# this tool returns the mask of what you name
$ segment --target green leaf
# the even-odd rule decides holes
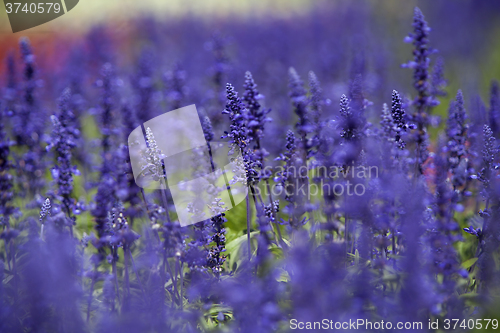
[[[468,269],[469,268],[477,262],[478,258],[472,258],[470,259],[469,259],[462,263],[462,267],[465,269]]]
[[[246,213],[246,203],[242,202],[225,213],[226,220],[225,227],[238,234],[244,232],[247,228],[246,220],[247,222]],[[252,221],[255,217],[255,214],[252,214]]]
[[[467,293],[459,296],[459,298],[464,300],[468,305],[477,305],[481,304],[481,296],[476,293]]]
[[[290,277],[288,272],[285,270],[281,268],[279,268],[278,271],[280,272],[280,276],[277,279],[278,282],[288,282],[290,281]]]
[[[244,259],[243,257],[248,255],[246,247],[247,245],[247,234],[244,234],[227,243],[226,246],[226,252],[229,256],[228,265],[229,263],[229,270],[233,270],[234,265],[236,264],[235,270],[240,266],[239,263]],[[250,233],[250,239],[254,238],[255,236],[259,234],[259,231],[255,231]]]
[[[214,304],[203,314],[206,316],[217,316],[219,312],[223,312],[223,313],[231,315],[232,313],[232,309],[231,307],[218,304]]]

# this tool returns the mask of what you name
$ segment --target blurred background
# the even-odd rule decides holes
[[[446,113],[448,99],[453,96],[458,88],[463,89],[467,97],[478,94],[484,99],[488,100],[488,88],[492,79],[500,77],[500,1],[402,1],[394,0],[378,1],[246,0],[240,1],[218,0],[189,1],[131,0],[81,0],[74,9],[58,19],[28,30],[13,34],[10,29],[4,6],[0,6],[0,60],[4,60],[9,52],[14,51],[18,60],[17,42],[21,36],[29,37],[34,48],[40,70],[38,78],[51,88],[44,91],[45,97],[54,100],[67,83],[68,71],[75,71],[65,64],[77,64],[83,81],[93,82],[98,75],[97,70],[102,63],[109,61],[117,65],[121,70],[125,85],[129,83],[141,61],[147,58],[157,80],[166,71],[178,66],[185,70],[190,93],[184,103],[200,105],[219,93],[212,80],[220,55],[227,66],[221,70],[223,79],[241,89],[245,70],[251,70],[266,99],[266,105],[281,113],[285,123],[289,121],[289,102],[286,95],[287,83],[287,69],[292,65],[304,78],[309,70],[315,71],[324,85],[325,97],[331,99],[334,110],[341,94],[345,92],[353,71],[360,71],[364,74],[366,97],[375,104],[371,111],[377,117],[383,102],[389,102],[392,89],[397,89],[406,95],[411,93],[411,71],[400,68],[401,64],[411,59],[411,45],[403,43],[403,39],[411,30],[413,7],[420,6],[431,28],[430,45],[438,50],[432,61],[441,56],[444,60],[449,94],[435,111],[439,114]],[[213,43],[214,33],[223,41],[223,53],[218,55]]]

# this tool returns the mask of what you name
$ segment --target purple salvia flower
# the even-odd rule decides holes
[[[152,99],[154,91],[153,70],[153,56],[152,51],[148,49],[144,49],[139,58],[137,68],[138,66],[137,72],[132,83],[137,95],[137,101],[135,105],[137,112],[137,117],[142,124],[154,117],[152,110]]]
[[[422,225],[421,221],[425,219],[425,212],[426,208],[423,200],[403,200],[404,211],[401,217],[402,219],[401,232],[404,237],[405,246],[404,257],[399,264],[406,274],[401,290],[398,296],[400,303],[399,307],[402,316],[408,320],[415,320],[421,316],[421,309],[427,309],[427,311],[438,312],[435,306],[437,297],[432,287],[428,274],[428,266],[422,264],[426,258],[421,238],[424,231]],[[425,185],[420,181],[416,181],[418,182],[413,189],[408,189],[408,184],[402,192],[412,198],[417,197],[421,198],[426,196]],[[428,291],[424,294],[422,290]],[[412,298],[412,302],[407,301]]]
[[[355,103],[345,95],[343,94],[340,99],[339,121],[337,126],[340,131],[340,137],[343,138],[340,153],[335,154],[341,158],[335,162],[342,164],[350,164],[357,159],[361,150],[361,139],[364,135],[364,116],[361,114],[364,107],[363,104],[362,92],[357,89],[362,87],[357,83],[353,83],[351,86],[351,90],[355,90],[349,95],[356,96],[357,101]]]
[[[88,102],[85,95],[86,88],[84,87],[89,69],[85,65],[85,59],[86,55],[78,48],[74,48],[70,53],[66,69],[69,77],[68,80],[68,85],[71,92],[71,96],[69,104],[69,108],[72,112],[71,117],[71,121],[72,125],[75,129],[75,144],[82,149],[76,149],[73,153],[74,158],[83,169],[88,169],[92,168],[92,159],[90,155],[86,140],[81,134],[83,126],[83,118],[88,108]]]
[[[46,149],[49,150],[55,147],[56,153],[56,164],[52,170],[52,175],[58,186],[57,194],[61,197],[61,201],[64,211],[68,218],[72,219],[71,225],[75,224],[73,214],[74,208],[74,201],[72,197],[73,185],[73,175],[78,174],[78,170],[72,164],[72,149],[76,146],[74,138],[76,129],[72,127],[69,121],[71,113],[69,109],[69,101],[72,93],[67,88],[63,93],[59,101],[59,112],[58,116],[52,115],[51,119],[54,127],[52,140],[50,144]]]
[[[457,196],[448,179],[448,162],[446,157],[441,154],[443,142],[439,144],[438,151],[433,160],[433,166],[435,170],[435,175],[434,179],[435,187],[435,192],[433,206],[434,215],[427,220],[427,231],[424,235],[425,244],[424,251],[424,257],[428,256],[431,270],[435,274],[440,274],[443,278],[441,283],[434,283],[434,287],[436,291],[436,296],[446,299],[448,304],[452,304],[457,302],[455,291],[457,287],[457,279],[461,277],[465,278],[469,277],[467,271],[461,267],[458,254],[454,247],[455,242],[462,240],[461,234],[456,235],[460,227],[453,217],[455,210]]]
[[[500,234],[499,216],[500,210],[500,188],[498,180],[498,164],[493,162],[497,160],[498,148],[494,135],[491,129],[488,131],[485,124],[485,146],[483,152],[483,160],[485,167],[481,172],[481,176],[480,180],[483,181],[484,189],[482,194],[486,201],[484,210],[479,210],[479,216],[481,216],[483,221],[482,230],[476,230],[478,241],[477,249],[475,255],[478,259],[476,264],[478,269],[477,274],[481,281],[481,288],[476,290],[481,293],[483,297],[488,297],[497,284],[498,278],[498,271],[495,266],[495,256],[500,246],[500,241],[497,235]]]
[[[297,152],[296,139],[294,132],[291,130],[287,131],[285,151],[282,155],[276,159],[284,162],[284,168],[283,172],[279,172],[276,174],[275,181],[282,184],[284,187],[289,175],[288,169],[293,166],[293,160],[296,159]]]
[[[211,236],[210,235],[211,230],[209,228],[211,221],[198,223],[194,225],[192,230],[193,232],[192,236],[184,252],[184,260],[188,266],[191,272],[202,273],[207,273],[207,256],[209,256],[211,252],[210,249],[206,250],[206,245],[210,243]]]
[[[210,249],[208,253],[207,260],[207,267],[214,273],[219,277],[222,271],[223,265],[227,257],[224,255],[226,238],[225,237],[226,231],[224,227],[224,223],[227,222],[225,215],[222,208],[224,204],[220,199],[216,199],[216,203],[215,201],[210,208],[213,213],[218,215],[211,218],[212,230],[211,242],[214,244]]]
[[[297,245],[290,249],[290,253],[286,256],[285,266],[287,271],[295,273],[290,275],[289,286],[291,294],[292,310],[292,317],[300,321],[315,321],[330,313],[329,317],[336,322],[343,314],[350,316],[350,310],[346,310],[342,304],[346,301],[352,301],[352,294],[349,290],[335,287],[344,280],[345,276],[343,268],[345,265],[345,254],[340,244],[334,242],[330,242],[323,245],[321,250],[314,253],[308,239],[303,233],[299,233],[300,238],[297,237]],[[322,284],[321,290],[315,287]]]
[[[18,158],[18,170],[19,174],[18,183],[22,183],[21,194],[26,190],[32,194],[41,194],[42,191],[46,184],[44,174],[45,176],[46,163],[44,159],[46,153],[41,146],[37,145],[31,147],[31,150],[27,152],[20,158]]]
[[[483,136],[484,134],[484,148],[482,152],[483,156],[483,161],[485,168],[489,170],[493,170],[493,164],[496,159],[498,152],[498,148],[494,137],[493,132],[489,126],[484,125]]]
[[[122,202],[131,204],[126,210],[125,215],[130,218],[131,224],[133,224],[134,218],[138,217],[142,215],[142,209],[140,206],[142,201],[139,196],[140,189],[137,185],[134,178],[130,159],[129,150],[127,146],[123,144],[118,148],[114,154],[114,160],[119,162],[119,165],[116,171],[116,183],[118,187],[116,190],[116,195]],[[131,108],[126,105],[122,107],[123,134],[122,141],[127,142],[129,134],[136,128],[138,123],[134,113]]]
[[[494,163],[496,160],[499,150],[492,130],[488,125],[484,125],[483,130],[483,134],[484,144],[482,152],[483,167],[478,176],[472,176],[480,180],[483,184],[485,190],[482,194],[485,199],[491,198],[491,188],[490,183],[492,176],[492,172],[494,169]]]
[[[28,38],[22,38],[19,43],[20,49],[25,66],[24,71],[24,76],[27,81],[33,80],[35,73],[35,69],[34,65],[35,57],[32,52],[31,44]],[[27,87],[26,95],[25,96],[26,101],[33,101],[34,98],[32,94],[33,90],[27,89],[35,87]]]
[[[394,121],[394,125],[396,126],[395,131],[398,132],[402,131],[406,129],[406,125],[404,120],[405,116],[405,112],[402,105],[402,101],[400,96],[398,92],[395,90],[393,90],[392,95],[392,101],[391,110],[392,118]]]
[[[99,115],[100,117],[99,122],[101,127],[102,139],[101,143],[103,160],[101,170],[101,176],[104,174],[109,173],[113,170],[112,159],[110,152],[112,145],[112,131],[114,100],[114,79],[113,66],[109,63],[105,63],[101,69],[101,78],[95,83],[100,89],[100,95]]]
[[[97,232],[99,237],[103,237],[105,234],[108,213],[111,209],[114,201],[114,197],[115,181],[111,174],[103,174],[100,181],[98,185],[97,192],[94,198],[94,207],[91,211],[92,216],[94,216],[95,228]]]
[[[161,252],[163,255],[164,264],[166,262],[168,266],[167,259],[170,258],[175,258],[176,261],[184,259],[185,253],[185,240],[187,236],[183,231],[183,230],[178,222],[166,222],[158,229],[162,232],[163,238]]]
[[[267,205],[264,206],[264,213],[270,221],[274,222],[275,220],[275,216],[279,211],[279,200],[276,200],[271,203]],[[272,203],[272,207],[271,205]],[[274,214],[273,212],[274,210]]]
[[[80,132],[77,128],[75,119],[76,120],[72,107],[72,99],[73,93],[70,88],[66,88],[63,92],[58,102],[59,112],[57,116],[59,121],[64,128],[67,133],[69,139],[74,142],[80,137]]]
[[[210,144],[213,140],[215,135],[213,129],[211,121],[209,117],[205,116],[202,120],[202,128],[207,145],[208,152],[209,154],[212,171],[215,171],[215,167],[213,159],[212,149]]]
[[[464,231],[479,238],[481,237],[482,233],[480,228],[474,229],[474,227],[470,226],[462,229],[464,230]]]
[[[182,271],[180,279],[177,277],[177,273],[173,273],[172,269],[168,260],[169,258],[173,258],[175,263],[175,272],[183,267],[179,265],[184,263],[185,253],[185,240],[187,236],[183,231],[179,223],[177,222],[167,222],[159,229],[163,235],[163,239],[160,250],[163,256],[163,267],[167,266],[167,271],[174,283],[180,282],[181,287],[180,289],[175,285],[169,290],[172,294],[175,302],[179,304],[182,308],[183,297],[182,293],[183,287]],[[165,278],[164,268],[162,268],[161,273],[163,281]]]
[[[0,324],[0,329],[2,329],[2,331],[7,331],[7,329],[10,325],[10,320],[8,320],[7,315],[11,310],[9,305],[5,302],[5,290],[3,280],[4,282],[5,276],[5,268],[4,261],[0,259],[0,281],[3,281],[0,285],[0,318],[2,321]]]
[[[405,149],[406,143],[402,139],[402,132],[406,131],[407,125],[405,122],[405,112],[403,108],[402,101],[399,94],[396,90],[393,90],[392,95],[392,101],[391,110],[392,118],[394,122],[395,141],[400,149]]]
[[[345,118],[352,116],[352,114],[351,110],[349,106],[349,101],[346,95],[344,94],[343,94],[340,99],[340,108],[339,112],[342,117]]]
[[[124,208],[122,204],[118,201],[111,211],[111,213],[107,216],[111,218],[111,223],[109,231],[110,239],[110,244],[116,247],[123,247],[124,249],[129,248],[132,243],[137,240],[140,236],[131,229],[129,225],[127,220],[124,215]]]
[[[261,147],[261,139],[263,138],[264,126],[266,122],[271,121],[266,115],[272,110],[268,109],[262,109],[258,101],[264,97],[258,91],[251,73],[248,70],[245,74],[245,82],[244,87],[245,91],[243,95],[243,101],[248,111],[248,135],[249,141],[254,141],[254,153],[259,161],[263,163],[264,157],[268,155],[267,151]]]
[[[103,295],[105,308],[106,312],[111,313],[115,312],[115,301],[116,295],[114,281],[114,276],[112,275],[107,275],[104,281],[103,286]]]
[[[229,58],[227,54],[227,47],[229,43],[229,39],[218,32],[217,32],[212,35],[212,39],[207,45],[213,53],[215,60],[215,62],[210,71],[213,73],[213,83],[214,81],[216,95],[219,97],[217,102],[223,105],[224,103],[224,85],[228,78],[228,74],[230,70]]]
[[[286,211],[289,216],[289,224],[294,228],[298,228],[307,222],[307,218],[300,218],[305,212],[306,204],[305,195],[295,190],[298,188],[308,186],[305,181],[307,176],[304,172],[304,168],[301,168],[302,164],[297,147],[297,140],[293,131],[289,130],[287,133],[286,142],[286,151],[276,159],[284,162],[282,171],[276,173],[275,180],[277,182],[281,185],[284,190],[285,196],[285,200],[289,203],[286,207]]]
[[[241,150],[244,156],[245,155],[249,141],[248,136],[248,129],[247,125],[248,117],[248,111],[232,85],[229,82],[226,86],[227,103],[225,108],[222,113],[224,114],[228,114],[231,122],[230,128],[230,132],[225,131],[225,135],[220,138],[230,138],[229,143],[237,145]]]
[[[137,185],[134,178],[131,165],[128,147],[125,145],[121,145],[113,152],[113,160],[117,163],[114,171],[116,175],[116,184],[115,195],[122,203],[130,203],[124,214],[130,218],[132,225],[135,218],[142,215],[142,209],[140,206],[142,202],[139,196],[140,189]]]
[[[269,154],[261,144],[264,133],[264,127],[266,122],[270,122],[272,118],[266,117],[272,109],[263,109],[259,102],[264,96],[260,94],[251,73],[247,70],[245,77],[243,100],[248,110],[248,116],[249,140],[254,143],[253,151],[249,152],[246,157],[245,164],[247,179],[247,183],[252,185],[257,184],[260,179],[264,180],[268,190],[270,189],[269,177],[271,176],[271,172],[264,167],[264,160]],[[273,204],[273,197],[270,190],[269,195],[270,204]],[[276,210],[274,205],[270,205],[271,210],[276,216]],[[255,201],[255,190],[251,188],[252,193]],[[271,216],[274,214],[271,211]]]
[[[0,105],[0,194],[0,225],[4,226],[9,225],[9,218],[15,211],[15,210],[11,203],[14,197],[13,190],[13,177],[9,173],[13,166],[9,160],[10,150],[10,146],[15,143],[8,139],[4,130],[4,124],[3,120],[4,116],[3,110]]]
[[[310,100],[309,104],[312,112],[311,116],[313,124],[317,125],[320,121],[322,114],[322,109],[325,102],[322,95],[322,91],[320,83],[316,75],[313,71],[309,71],[309,76]]]
[[[152,176],[153,180],[158,181],[161,179],[165,178],[163,167],[163,161],[162,157],[163,155],[157,144],[153,133],[149,127],[146,130],[146,138],[147,148],[144,154],[144,164],[142,168],[144,175],[148,175]]]
[[[303,161],[306,162],[308,153],[307,136],[312,130],[308,112],[308,105],[309,101],[307,97],[307,93],[302,80],[294,68],[292,67],[288,71],[289,77],[289,96],[291,100],[295,114],[298,116],[298,120],[295,126],[300,139],[299,143],[302,151]]]
[[[430,61],[429,56],[435,51],[429,48],[428,44],[429,40],[428,37],[431,30],[428,26],[420,9],[416,7],[414,11],[413,24],[414,32],[409,34],[405,39],[405,42],[414,44],[413,57],[414,55],[414,60],[402,66],[414,69],[413,81],[414,79],[414,86],[418,93],[417,96],[413,102],[416,107],[420,115],[426,108],[434,106],[438,103],[430,94],[429,71],[429,65]]]
[[[44,157],[45,153],[40,144],[45,128],[47,118],[43,108],[38,107],[38,101],[35,97],[35,91],[40,82],[36,78],[36,73],[35,58],[28,38],[21,38],[20,43],[20,49],[24,66],[24,93],[20,104],[15,109],[15,113],[13,121],[13,133],[18,146],[26,146],[29,150],[20,157],[16,157],[18,166],[18,172],[20,176],[18,182],[21,186],[21,192],[27,191],[32,194],[40,194],[45,185],[44,175],[46,166],[44,162]]]
[[[40,215],[39,219],[43,224],[44,219],[51,214],[51,210],[52,208],[51,203],[49,198],[46,198],[46,199],[43,204],[40,211]]]
[[[7,79],[6,86],[8,89],[12,89],[15,90],[17,86],[16,73],[16,67],[15,63],[14,54],[13,52],[10,52],[7,57],[6,65],[7,71]]]
[[[350,140],[355,137],[355,121],[353,113],[349,105],[349,100],[345,94],[342,94],[340,101],[340,111],[339,109],[340,117],[340,121],[341,131],[340,136],[346,140]]]
[[[466,175],[460,176],[457,169],[460,163],[466,158],[467,152],[466,142],[467,140],[467,132],[468,126],[466,122],[467,117],[462,92],[460,89],[457,93],[455,101],[451,103],[449,110],[449,114],[447,122],[447,138],[448,162],[453,175],[453,182],[454,186],[461,186],[465,181]]]
[[[271,237],[272,230],[270,222],[272,221],[269,216],[265,211],[261,205],[256,205],[256,219],[259,230],[258,245],[257,249],[255,265],[258,266],[262,266],[267,259],[269,259],[269,247],[271,243],[272,235]],[[271,210],[271,215],[274,208],[276,207],[268,207],[272,209]]]
[[[35,93],[38,83],[36,79],[35,55],[33,53],[31,45],[28,39],[24,37],[19,42],[22,59],[24,64],[24,92],[21,106],[17,111],[17,118],[18,122],[15,127],[16,133],[16,139],[18,144],[33,145],[39,142],[43,133],[44,127],[46,120],[44,112],[37,105],[37,101],[35,97]]]
[[[490,91],[490,98],[489,121],[489,125],[496,138],[498,136],[500,129],[500,92],[499,85],[497,81],[492,81]]]
[[[139,124],[136,114],[130,106],[126,103],[122,106],[122,119],[123,125],[122,138],[123,142],[127,142],[130,134]]]
[[[202,128],[204,135],[205,139],[209,144],[214,138],[214,134],[212,124],[209,117],[205,116],[202,120]]]
[[[246,176],[246,183],[251,186],[252,186],[256,185],[259,181],[261,176],[262,163],[257,159],[256,155],[252,152],[243,156],[243,159]]]
[[[254,143],[253,150],[247,151],[247,155],[245,157],[245,165],[247,172],[247,183],[252,185],[258,182],[260,178],[267,180],[270,175],[269,172],[261,173],[257,170],[265,170],[264,165],[264,160],[268,153],[265,148],[262,147],[261,142],[263,135],[265,123],[272,120],[266,116],[271,110],[262,108],[259,102],[263,97],[258,90],[251,73],[248,70],[245,74],[245,83],[244,85],[245,91],[243,95],[243,101],[248,111],[248,120],[247,124],[248,128],[248,135],[249,141]]]
[[[432,71],[431,80],[431,94],[433,97],[442,96],[447,96],[445,89],[447,85],[447,81],[444,77],[444,61],[442,57],[438,57]]]
[[[363,113],[366,107],[370,102],[366,100],[365,101],[363,89],[364,85],[363,78],[361,74],[357,74],[349,83],[349,104],[352,112],[356,117],[359,123],[363,125],[365,121],[365,118]]]
[[[407,150],[405,150],[405,142],[402,138],[403,132],[405,132],[409,127],[404,117],[404,112],[402,104],[396,91],[393,91],[393,99],[391,109],[384,103],[382,108],[380,126],[381,124],[381,130],[379,131],[381,138],[389,143],[387,146],[383,144],[381,153],[383,157],[384,163],[388,162],[387,167],[392,166],[404,167],[405,163],[401,157],[406,156]],[[393,116],[395,114],[399,124],[396,124]]]
[[[383,137],[389,142],[393,142],[395,137],[394,133],[394,129],[396,126],[393,119],[391,112],[388,107],[386,103],[384,103],[382,108],[380,126],[381,124],[382,133]]]
[[[36,87],[35,76],[36,72],[35,65],[35,56],[33,55],[30,43],[27,38],[22,38],[20,41],[20,48],[22,57],[24,64],[24,70],[23,74],[24,78],[24,86],[23,105],[21,108],[19,115],[19,123],[17,129],[17,138],[18,144],[28,143],[32,134],[33,126],[29,120],[35,106],[35,101],[34,92]]]
[[[165,72],[163,78],[166,91],[166,99],[170,104],[172,109],[177,109],[181,107],[184,99],[188,91],[188,87],[186,84],[186,71],[181,69],[177,63],[173,70]]]
[[[232,279],[224,280],[217,288],[217,294],[222,296],[224,303],[229,305],[232,309],[232,319],[229,321],[227,317],[221,311],[217,316],[219,325],[229,326],[237,330],[242,333],[265,332],[275,332],[279,326],[284,317],[279,305],[280,291],[280,283],[276,281],[276,273],[272,271],[257,278],[248,269]]]
[[[320,121],[322,114],[322,109],[325,102],[323,97],[320,83],[316,75],[313,71],[309,71],[309,79],[310,99],[309,104],[311,117],[311,121],[314,128],[314,136],[309,144],[310,148],[315,151],[319,150],[321,132],[323,127],[324,127],[324,123]]]
[[[361,139],[366,134],[365,130],[368,124],[367,123],[364,115],[364,111],[367,105],[367,101],[364,99],[363,90],[363,84],[361,75],[356,75],[354,79],[350,82],[349,93],[349,97],[342,95],[340,101],[340,117],[339,126],[341,130],[340,136],[343,138],[346,144],[343,149],[347,157],[343,162],[349,164],[356,159],[361,151]]]
[[[245,80],[244,87],[245,91],[243,95],[243,100],[247,108],[251,114],[256,115],[261,107],[259,100],[263,98],[257,89],[257,85],[254,80],[251,72],[247,71],[245,74]]]
[[[446,158],[440,153],[441,149],[438,149],[438,153],[434,157],[434,165],[436,173],[434,179],[436,190],[434,202],[436,219],[435,224],[435,228],[430,229],[428,237],[429,246],[432,251],[433,261],[438,274],[444,274],[446,277],[445,282],[442,287],[452,294],[454,289],[454,282],[449,280],[450,275],[456,273],[465,273],[460,268],[460,264],[458,260],[458,255],[452,244],[461,239],[453,234],[459,230],[459,226],[453,218],[453,214],[457,205],[455,192],[448,181],[448,167]]]
[[[488,123],[488,117],[486,107],[483,102],[480,96],[476,94],[471,98],[470,109],[470,127],[468,132],[469,142],[469,148],[468,152],[471,158],[470,157],[469,163],[471,167],[471,172],[475,174],[474,170],[481,170],[482,164],[481,151],[483,147],[482,132],[483,134],[483,126]]]
[[[428,26],[420,9],[416,7],[414,11],[413,24],[414,32],[409,34],[405,39],[405,42],[411,43],[415,46],[413,52],[414,60],[402,66],[414,69],[413,75],[414,87],[417,91],[417,95],[413,101],[417,113],[413,115],[413,119],[417,126],[417,130],[415,134],[415,141],[417,145],[416,158],[416,162],[419,173],[423,173],[422,165],[428,157],[428,153],[427,149],[428,143],[427,125],[429,124],[429,113],[431,108],[440,103],[431,95],[429,79],[429,64],[430,62],[429,55],[435,51],[428,47],[428,36],[431,29]]]
[[[101,144],[103,161],[101,166],[99,183],[97,187],[97,192],[94,198],[94,206],[91,212],[95,220],[95,228],[100,239],[105,235],[108,212],[112,209],[119,186],[114,176],[116,170],[113,159],[116,156],[110,152],[113,146],[112,138],[113,130],[112,128],[115,93],[115,79],[113,66],[109,63],[105,63],[101,68],[101,78],[96,81],[96,85],[100,90],[100,98],[99,113],[102,137]],[[104,254],[103,250],[99,247],[99,259],[102,260]]]
[[[40,215],[39,220],[41,224],[40,238],[43,239],[44,230],[45,222],[49,217],[51,214],[52,206],[49,198],[46,198],[46,199],[42,206],[40,211]]]
[[[15,104],[17,101],[17,94],[18,94],[17,90],[16,69],[14,57],[14,53],[10,52],[7,58],[6,63],[6,70],[7,74],[6,87],[4,93],[4,98],[7,104],[6,106],[7,110],[7,113],[10,117],[14,112],[15,108]]]

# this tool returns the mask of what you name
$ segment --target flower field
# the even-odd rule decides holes
[[[50,40],[37,36],[21,37],[16,46],[1,42],[0,97],[0,332],[287,332],[296,330],[384,332],[415,331],[496,331],[500,314],[500,87],[494,76],[500,74],[498,34],[500,6],[494,1],[454,2],[403,8],[399,15],[378,11],[374,3],[337,2],[335,6],[320,7],[284,18],[258,17],[204,21],[188,16],[169,21],[146,16],[130,19],[122,34],[111,23],[97,24],[74,39],[57,36]],[[150,119],[195,103],[209,155],[185,161],[194,172],[188,178],[199,178],[199,172],[223,167],[211,155],[224,150],[241,152],[241,170],[224,184],[213,182],[199,190],[217,195],[241,182],[248,191],[246,199],[232,208],[219,197],[204,208],[212,213],[201,222],[182,227],[172,191],[167,186],[159,189],[141,188],[133,174],[130,134]],[[155,180],[168,181],[166,160],[159,146],[170,134],[144,128],[147,147],[142,153],[141,172]],[[189,214],[202,214],[189,205]]]

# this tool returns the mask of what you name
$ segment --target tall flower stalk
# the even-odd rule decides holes
[[[114,73],[113,66],[109,63],[107,63],[102,66],[100,74],[101,74],[101,78],[97,80],[96,84],[100,92],[100,102],[98,109],[99,122],[102,135],[101,143],[102,155],[101,178],[106,174],[111,173],[113,169],[113,165],[111,149],[113,148],[113,136],[112,121],[114,114],[115,101],[114,100],[115,96],[114,85]]]
[[[4,114],[3,106],[0,105],[0,191],[0,225],[4,228],[10,226],[9,220],[11,215],[16,211],[12,203],[14,198],[13,185],[14,187],[13,177],[9,172],[13,167],[13,166],[9,158],[10,152],[10,147],[15,143],[8,139],[4,129]]]
[[[500,130],[500,92],[499,85],[497,81],[492,81],[490,88],[490,97],[489,120],[489,125],[496,137],[498,137]]]
[[[419,8],[414,9],[413,25],[414,31],[403,40],[408,43],[412,43],[414,47],[413,52],[413,60],[402,66],[413,69],[413,83],[417,94],[412,103],[417,111],[413,115],[413,120],[417,127],[415,135],[416,151],[416,169],[418,174],[423,174],[423,169],[422,164],[427,160],[428,154],[427,145],[428,147],[428,140],[427,127],[430,122],[430,110],[439,103],[431,93],[430,76],[429,72],[430,56],[435,51],[428,46],[429,40],[429,33],[431,30],[424,18],[423,14]]]
[[[307,92],[304,87],[304,83],[294,68],[289,68],[289,96],[291,100],[294,111],[298,118],[297,122],[295,126],[300,140],[299,145],[301,153],[301,158],[304,163],[307,163],[309,147],[307,135],[313,130],[307,108],[309,103],[307,96]]]
[[[462,91],[460,89],[457,93],[456,98],[450,105],[447,123],[447,146],[449,167],[452,174],[452,183],[455,190],[463,185],[467,182],[469,168],[467,143],[468,135],[468,129],[467,118]]]
[[[50,116],[53,124],[53,132],[52,141],[46,149],[49,150],[55,147],[56,155],[56,163],[52,171],[52,175],[58,186],[57,195],[68,220],[67,224],[71,233],[75,222],[74,210],[75,208],[75,201],[72,196],[73,186],[73,176],[79,173],[78,169],[72,163],[72,151],[75,147],[75,136],[76,130],[70,122],[71,116],[71,112],[69,109],[69,101],[71,97],[71,93],[68,88],[63,93],[59,101],[59,114]]]
[[[266,168],[265,159],[269,154],[266,149],[262,146],[261,141],[264,135],[264,131],[265,123],[271,121],[271,118],[267,117],[271,110],[271,109],[263,109],[259,102],[263,97],[257,89],[257,85],[254,80],[251,73],[248,70],[245,74],[245,82],[244,87],[245,91],[243,95],[243,100],[249,113],[248,125],[249,129],[248,137],[250,142],[254,144],[252,153],[252,157],[258,162],[253,165],[260,167],[259,178],[260,180],[264,180],[267,192],[269,195],[269,204],[268,206],[271,210],[272,215],[271,220],[275,222],[275,228],[277,231],[279,241],[283,244],[280,228],[276,220],[276,216],[275,201],[272,194],[269,179],[271,175],[269,171]]]
[[[19,177],[20,191],[34,195],[41,193],[45,185],[45,181],[43,177],[46,167],[44,160],[45,154],[41,145],[47,119],[44,109],[40,107],[36,92],[40,82],[37,76],[38,71],[35,62],[35,56],[31,45],[29,39],[23,37],[20,41],[19,45],[23,63],[23,91],[20,105],[15,108],[13,127],[17,145],[24,148],[26,150],[22,156],[17,157],[17,171],[21,177]]]
[[[402,105],[402,101],[397,91],[393,89],[392,98],[391,113],[394,123],[395,141],[400,149],[404,149],[406,145],[402,138],[403,134],[407,129],[407,125],[405,121],[405,112]]]
[[[249,152],[247,147],[249,142],[248,133],[249,132],[248,125],[249,112],[240,98],[232,85],[228,83],[226,86],[226,97],[227,99],[226,106],[222,113],[229,116],[231,123],[229,132],[225,131],[225,135],[220,138],[229,138],[229,142],[230,148],[229,155],[233,155],[237,147],[241,152],[245,169],[246,179],[244,179],[245,184],[248,185],[252,193],[255,204],[256,206],[257,204],[253,189],[253,186],[257,180],[256,175],[253,175],[252,165],[250,164],[257,162],[254,158],[256,156],[251,152]],[[251,258],[251,245],[250,241],[251,223],[251,212],[250,199],[247,195],[246,199],[247,219],[247,248],[249,259]]]

